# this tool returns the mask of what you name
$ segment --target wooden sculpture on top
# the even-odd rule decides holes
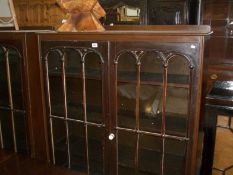
[[[101,24],[99,20],[100,18],[105,16],[106,14],[104,10],[99,3],[98,0],[59,0],[59,2],[58,2],[62,9],[66,12],[68,17],[63,24],[58,29],[58,31],[65,31],[69,32],[74,31],[104,31],[104,27]]]

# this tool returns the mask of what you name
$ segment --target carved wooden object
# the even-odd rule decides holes
[[[58,28],[58,31],[102,31],[105,29],[104,28],[99,21],[101,17],[105,16],[106,13],[97,0],[61,0],[59,3],[61,7],[65,10],[66,13],[68,13],[68,18],[63,25]]]

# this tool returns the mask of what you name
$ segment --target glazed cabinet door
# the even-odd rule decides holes
[[[24,75],[25,69],[24,64],[25,60],[23,52],[23,48],[21,40],[2,40],[0,36],[0,148],[21,153],[28,153],[27,134],[26,135],[27,127],[27,116],[26,118],[27,110],[25,104],[26,100],[26,96],[25,91],[26,87],[23,80],[24,80],[25,74]]]
[[[192,142],[196,142],[194,130],[196,129],[195,123],[199,120],[196,113],[197,102],[196,97],[198,77],[197,73],[200,62],[198,59],[199,55],[199,47],[198,43],[167,43],[145,42],[117,42],[112,44],[111,50],[112,56],[110,61],[111,65],[111,90],[112,95],[111,104],[112,108],[111,113],[112,118],[111,121],[111,132],[113,137],[109,138],[112,143],[112,151],[115,156],[112,167],[112,174],[122,175],[191,175],[192,159],[196,149]]]
[[[108,109],[106,108],[107,84],[108,44],[107,42],[97,42],[79,41],[70,42],[48,41],[42,41],[42,56],[43,65],[46,96],[50,143],[53,163],[62,166],[87,174],[107,174],[105,164],[106,150],[105,137],[107,127],[108,127],[106,115]]]

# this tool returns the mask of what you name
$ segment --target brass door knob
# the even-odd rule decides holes
[[[108,138],[111,142],[115,137],[116,136],[112,133],[110,133],[108,137]]]
[[[213,80],[215,80],[219,77],[218,76],[217,74],[213,74],[209,77]]]

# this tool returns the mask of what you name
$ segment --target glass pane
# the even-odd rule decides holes
[[[102,70],[101,58],[95,53],[88,53],[90,54],[86,55],[85,60],[85,70],[86,78],[95,78],[99,80],[101,80],[102,76],[102,72],[101,68]]]
[[[163,65],[162,60],[158,58],[158,56],[154,53],[148,53],[142,58],[141,63],[141,71],[140,75],[141,75],[140,97],[140,128],[143,130],[156,132],[160,132],[161,124],[161,109],[159,109],[159,106],[162,105],[162,96],[163,90],[162,86],[163,78]]]
[[[131,55],[127,53],[120,56],[117,66],[118,85],[117,90],[118,114],[117,123],[118,121],[118,126],[123,127],[131,128],[135,128],[135,124],[136,120],[135,118],[136,102],[136,86],[137,74],[136,72],[137,68],[136,63],[136,59]]]
[[[0,106],[9,106],[8,90],[7,81],[6,67],[5,64],[6,66],[6,61],[5,57],[3,53],[3,51],[0,47],[0,85],[1,83],[0,90]]]
[[[150,0],[152,1],[148,1],[148,21],[149,25],[169,25],[184,24],[188,24],[186,10],[187,12],[185,1],[156,1]]]
[[[4,149],[13,151],[14,149],[13,136],[11,120],[11,115],[9,111],[1,110],[0,111],[0,116],[1,126],[3,141]]]
[[[119,175],[134,175],[135,171],[135,159],[136,147],[136,143],[137,135],[132,133],[130,133],[123,131],[118,131],[118,163]]]
[[[83,107],[82,102],[83,95],[82,88],[82,80],[79,78],[78,78],[71,77],[66,79],[67,91],[67,99],[68,117],[71,118],[81,120],[83,121],[84,119]]]
[[[95,53],[91,53],[86,56],[85,61],[86,84],[86,93],[87,113],[87,120],[91,122],[99,123],[103,123],[103,116],[102,107],[103,109],[102,102],[102,70],[101,60],[97,54]]]
[[[140,138],[139,160],[139,169],[140,175],[159,175],[160,173],[161,168],[162,148],[162,142],[161,138],[151,136],[141,135]]]
[[[169,59],[168,70],[168,86],[167,90],[166,109],[166,127],[167,133],[183,136],[185,136],[187,132],[187,126],[189,103],[189,88],[190,78],[189,80],[190,72],[190,68],[189,66],[190,64],[188,60],[182,56],[175,56],[175,57],[170,60]]]
[[[61,63],[61,59],[58,53],[56,52],[50,52],[48,59],[49,80],[50,92],[51,107],[51,111],[52,115],[60,116],[64,116],[64,102],[63,91],[62,76],[61,72],[62,70]]]
[[[141,85],[140,92],[140,128],[143,130],[147,131],[160,132],[161,126],[161,121],[162,117],[161,114],[161,109],[159,109],[159,106],[162,105],[162,90],[161,86],[145,85]]]
[[[81,76],[82,68],[81,62],[81,58],[79,53],[73,49],[66,49],[65,67],[66,75],[67,77],[74,76]]]
[[[85,130],[83,124],[80,124],[76,122],[69,122],[69,134],[70,146],[71,164],[71,168],[82,172],[86,172],[87,170],[86,153],[85,134]]]
[[[53,123],[53,131],[54,147],[55,157],[56,165],[67,166],[67,151],[66,136],[65,121],[60,119],[52,119]]]
[[[89,153],[90,170],[90,174],[97,175],[102,175],[103,173],[103,167],[104,143],[104,132],[103,128],[93,127],[95,126],[89,126],[88,129],[88,139],[89,147],[88,145]]]
[[[17,148],[17,152],[22,153],[27,153],[28,151],[27,144],[26,127],[26,118],[24,114],[15,112],[14,114],[15,128],[16,136]]]
[[[156,53],[148,52],[146,55],[145,54],[141,60],[141,70],[140,77],[142,82],[147,81],[149,83],[162,83],[163,81],[163,75],[164,69],[162,59],[158,57],[158,55]]]
[[[21,68],[21,62],[20,58],[18,54],[15,50],[10,50],[9,53],[9,63],[10,69],[12,92],[13,104],[15,109],[24,109],[23,97],[22,90],[22,72],[23,72]]]
[[[83,115],[82,96],[82,80],[81,82],[82,71],[81,58],[79,53],[73,49],[66,49],[65,67],[66,75],[66,83],[67,107],[68,117],[71,118],[81,120],[83,120]]]
[[[118,119],[117,117],[118,126],[123,127],[131,128],[135,128],[136,122],[135,114],[136,108],[136,84],[124,83],[118,83],[117,92],[118,90],[118,97],[117,102],[118,102],[117,106],[118,112]]]
[[[137,80],[136,65],[136,59],[131,55],[127,53],[128,54],[125,54],[121,55],[118,61],[117,67],[117,71],[118,81],[131,81],[135,82]]]
[[[175,134],[176,135],[185,136],[187,131],[187,125],[188,105],[188,99],[189,95],[188,89],[180,88],[176,88],[168,87],[167,91],[166,108],[166,127],[167,133]]]
[[[164,175],[183,175],[185,174],[186,156],[186,142],[178,141],[179,140],[166,139],[165,142],[165,154],[164,167],[164,171],[165,171]]]
[[[102,81],[98,80],[86,80],[86,88],[87,112],[87,120],[91,122],[99,123],[103,123],[102,102]]]
[[[175,56],[174,58],[170,59],[168,66],[168,83],[183,84],[189,84],[189,76],[190,72],[189,63],[187,59],[186,59],[182,56]]]
[[[136,25],[140,24],[142,19],[139,17],[141,16],[140,14],[143,9],[143,3],[146,3],[143,1],[136,1],[128,3],[127,1],[127,3],[123,1],[120,3],[117,2],[119,1],[101,1],[101,4],[104,8],[106,12],[106,14],[105,18],[101,19],[103,23],[108,25],[112,23],[118,25],[126,25],[124,24],[131,25]]]

